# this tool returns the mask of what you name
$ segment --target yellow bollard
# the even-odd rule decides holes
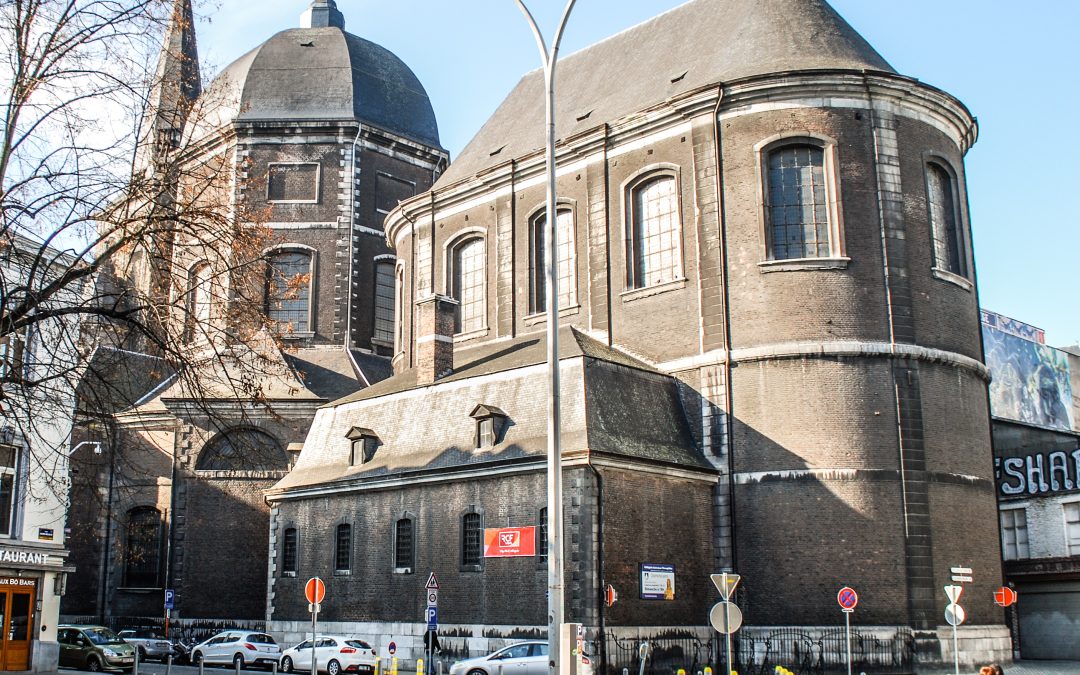
[[[374,675],[380,675],[380,665],[381,657],[377,656],[376,655],[375,662],[375,666]]]
[[[685,669],[679,668],[677,671],[677,675],[686,675],[686,673]]]
[[[398,659],[395,655],[391,659],[391,670],[390,675],[398,675]]]
[[[711,667],[707,666],[704,669],[704,675],[713,675],[713,671]]]
[[[417,659],[416,664],[416,671],[417,675],[424,675],[424,659]]]

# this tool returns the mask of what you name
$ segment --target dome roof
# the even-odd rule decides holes
[[[233,122],[269,122],[357,120],[432,146],[439,146],[438,129],[430,100],[415,74],[395,55],[381,46],[346,32],[338,24],[283,30],[226,67],[202,96],[189,122],[188,137],[197,139]]]

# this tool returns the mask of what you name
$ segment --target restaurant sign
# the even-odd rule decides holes
[[[7,548],[0,548],[0,564],[19,565],[17,564],[50,565],[50,558],[49,554],[36,551],[30,551]]]
[[[995,458],[995,476],[1001,495],[1005,497],[1016,497],[1042,495],[1065,492],[1080,491],[1080,448],[1070,452],[1060,451],[1034,453],[1019,457]]]

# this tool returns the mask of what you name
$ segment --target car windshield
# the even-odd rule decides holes
[[[252,634],[248,636],[248,641],[252,643],[259,644],[277,644],[274,640],[270,635],[262,634]]]
[[[123,640],[117,635],[107,628],[88,628],[83,631],[95,645],[122,644]]]
[[[346,640],[345,643],[350,646],[359,649],[368,650],[372,649],[371,645],[361,640],[351,639],[353,640]]]

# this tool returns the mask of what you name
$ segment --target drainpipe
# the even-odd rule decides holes
[[[597,488],[597,506],[596,527],[598,544],[597,551],[599,587],[597,596],[599,600],[598,609],[599,626],[598,633],[600,672],[607,673],[606,631],[606,588],[604,554],[604,509],[603,480],[602,475],[591,461],[587,466],[595,476]]]
[[[104,546],[99,560],[101,565],[99,573],[99,592],[98,619],[101,624],[105,624],[105,609],[108,590],[110,562],[108,558],[111,552],[112,514],[112,506],[114,497],[115,449],[116,440],[112,425],[110,424],[105,427],[109,451],[108,462],[108,484],[106,496],[106,510]]]
[[[732,352],[730,296],[728,256],[728,243],[726,233],[726,213],[724,199],[724,180],[722,142],[722,128],[719,118],[719,113],[724,97],[724,87],[722,83],[718,86],[718,98],[713,112],[716,177],[718,220],[720,227],[720,266],[722,278],[724,311],[724,341],[727,354],[724,365],[726,414],[725,421],[725,433],[727,438],[728,466],[729,517],[731,557],[731,567],[733,571],[737,569],[736,518],[734,469],[733,406],[732,379]]]
[[[349,197],[348,202],[350,206],[348,235],[349,239],[349,271],[345,296],[347,300],[346,309],[346,322],[343,339],[343,343],[346,350],[350,350],[353,330],[352,325],[352,309],[354,300],[353,291],[353,284],[355,271],[354,267],[356,254],[355,249],[356,189],[356,178],[359,168],[359,143],[363,128],[363,124],[358,122],[357,134],[352,143],[351,152],[352,174],[349,178],[348,183]]]

